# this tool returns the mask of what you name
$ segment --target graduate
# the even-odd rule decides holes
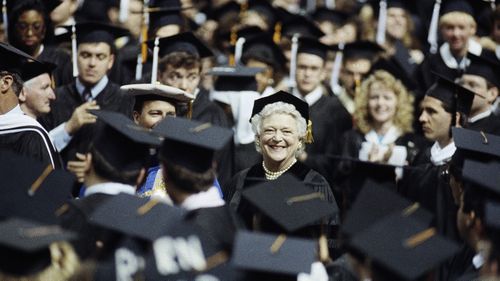
[[[75,160],[81,161],[81,154],[85,154],[88,150],[90,140],[95,133],[95,128],[92,124],[96,122],[96,117],[92,115],[86,110],[99,109],[117,111],[131,117],[132,105],[132,99],[123,95],[118,86],[109,80],[107,74],[113,65],[115,56],[114,39],[128,33],[124,29],[104,24],[88,22],[75,25],[76,32],[77,54],[72,55],[76,60],[76,69],[78,74],[73,83],[56,88],[56,99],[52,105],[52,111],[41,119],[41,123],[50,131],[56,146],[60,152],[64,163]]]
[[[29,80],[46,72],[40,62],[36,61],[30,56],[23,52],[7,44],[0,43],[0,55],[2,58],[0,65],[2,84],[2,89],[0,113],[0,150],[9,150],[38,160],[50,166],[54,169],[61,167],[60,158],[46,130],[34,118],[27,115],[23,112],[19,103],[19,98],[23,89],[23,80]]]

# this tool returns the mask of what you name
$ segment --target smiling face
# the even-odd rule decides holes
[[[393,90],[391,90],[379,83],[373,83],[370,87],[369,95],[368,100],[368,111],[371,118],[374,123],[379,124],[384,124],[388,122],[393,122],[394,117],[396,113],[397,103],[397,97]]]
[[[387,34],[391,37],[395,39],[402,39],[408,31],[408,24],[405,10],[401,8],[392,7],[387,9]]]
[[[444,15],[442,20],[443,22],[440,27],[440,30],[444,40],[448,43],[450,47],[450,51],[455,55],[463,56],[467,52],[468,44],[468,40],[475,34],[476,30],[473,20],[469,15],[463,13],[457,12],[452,12]]]
[[[175,117],[176,115],[176,109],[174,105],[166,101],[160,100],[148,100],[143,103],[141,112],[135,111],[133,113],[135,123],[143,127],[150,129],[154,127],[158,123],[168,116]]]
[[[258,137],[265,164],[269,168],[282,169],[289,166],[295,158],[295,153],[302,144],[299,137],[297,122],[292,115],[284,113],[275,113],[263,119],[261,125],[261,133]]]

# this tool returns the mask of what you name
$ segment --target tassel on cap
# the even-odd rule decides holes
[[[193,101],[189,101],[188,104],[188,108],[187,113],[186,115],[187,119],[192,119],[193,103]]]
[[[72,73],[74,78],[78,77],[79,73],[78,71],[77,58],[77,46],[76,29],[75,24],[73,24],[71,30],[72,34],[71,35],[72,57]]]
[[[306,132],[306,141],[305,139],[306,144],[310,144],[314,142],[312,130],[312,121],[310,120],[308,120]]]
[[[119,18],[119,20],[121,23],[125,23],[126,22],[128,18],[129,6],[129,0],[120,0]]]
[[[330,78],[330,87],[334,93],[338,92],[336,90],[339,86],[339,84],[338,84],[341,66],[342,66],[343,56],[344,43],[339,43],[339,49],[336,53],[332,70]]]
[[[296,63],[298,51],[298,44],[299,46],[298,39],[299,35],[298,34],[294,34],[292,38],[291,53],[290,65],[289,78],[289,83],[290,93],[291,91],[292,93],[296,86],[296,82],[295,78],[296,74]]]
[[[153,84],[157,82],[158,63],[159,49],[159,37],[156,37],[154,42],[153,55],[151,78],[151,83]]]
[[[376,41],[379,45],[383,45],[385,42],[386,25],[387,19],[387,4],[386,0],[380,0],[379,5],[379,12],[378,23],[377,28]]]
[[[430,53],[434,54],[437,52],[438,46],[438,39],[437,41],[438,35],[438,25],[440,10],[441,4],[441,0],[436,0],[434,6],[428,35],[427,40],[430,45]]]
[[[243,46],[246,40],[244,40],[246,39],[242,37],[237,39],[235,46],[235,52],[234,56],[235,64],[236,65],[240,64],[241,58],[242,56]]]
[[[273,40],[275,44],[279,44],[281,42],[281,38],[282,24],[281,22],[277,22],[274,27]]]
[[[7,0],[2,0],[2,17],[4,26],[5,34],[5,41],[8,42],[8,22],[7,5]]]

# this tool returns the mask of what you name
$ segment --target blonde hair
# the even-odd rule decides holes
[[[454,12],[450,12],[443,15],[439,18],[439,28],[440,28],[444,25],[453,24],[457,22],[457,21],[469,23],[475,29],[477,25],[476,22],[472,16],[466,13],[458,11],[452,11]]]
[[[363,133],[367,133],[373,128],[373,120],[369,113],[368,107],[369,95],[372,84],[378,84],[394,92],[397,98],[397,102],[396,111],[393,120],[394,125],[400,129],[404,133],[408,133],[413,131],[412,125],[413,121],[413,106],[414,98],[407,90],[402,83],[389,73],[383,70],[378,70],[368,77],[361,85],[360,93],[356,95],[355,100],[355,114],[354,112],[355,126]]]
[[[15,276],[0,272],[0,280],[5,281],[41,281],[58,280],[56,281],[68,280],[77,270],[79,266],[79,259],[72,246],[67,242],[55,242],[50,245],[51,263],[47,268],[35,274],[27,276]]]

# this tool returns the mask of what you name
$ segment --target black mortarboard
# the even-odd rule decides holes
[[[439,100],[444,104],[451,108],[456,112],[460,112],[468,115],[470,112],[475,93],[446,78],[440,74],[434,73],[438,78],[436,82],[427,90],[426,95],[435,98]]]
[[[466,68],[464,74],[468,74],[480,76],[484,78],[488,82],[494,85],[500,89],[500,80],[497,73],[500,73],[500,64],[497,62],[483,56],[477,56],[468,52],[467,57],[470,61],[470,64]]]
[[[312,19],[317,22],[321,22],[326,21],[331,22],[337,25],[337,26],[341,26],[344,25],[349,18],[349,14],[346,13],[341,11],[329,9],[325,7],[318,7],[311,16]]]
[[[155,1],[149,4],[149,14],[150,18],[149,23],[149,29],[154,31],[158,29],[163,26],[170,25],[175,25],[184,26],[186,22],[181,12],[183,10],[181,2],[178,0],[170,0],[166,1]]]
[[[153,241],[165,233],[171,228],[176,226],[179,221],[183,219],[183,212],[181,209],[172,207],[156,199],[140,198],[136,196],[121,193],[112,197],[99,206],[89,217],[89,223],[124,234],[127,236],[139,238],[148,241]]]
[[[208,14],[209,18],[214,20],[217,21],[223,17],[231,13],[237,15],[240,13],[241,8],[239,4],[235,1],[231,0],[225,4],[214,9]]]
[[[379,70],[383,70],[389,73],[397,79],[400,80],[403,85],[409,90],[413,90],[417,89],[417,85],[413,78],[397,64],[392,61],[385,59],[378,59],[372,66],[370,72],[373,73]]]
[[[262,68],[248,67],[239,66],[239,65],[235,67],[229,66],[225,66],[213,67],[207,74],[217,76],[214,86],[214,90],[219,91],[257,91],[257,83],[255,79],[255,75],[263,70]]]
[[[473,8],[471,4],[468,0],[445,0],[442,5],[440,15],[444,15],[451,12],[460,12],[468,14],[474,17],[474,12]]]
[[[168,163],[182,166],[192,171],[200,173],[206,171],[212,167],[214,153],[222,148],[229,142],[232,137],[233,132],[229,129],[216,126],[209,123],[203,123],[181,118],[171,118],[167,117],[154,128],[155,132],[164,137],[164,139],[160,153],[161,158]]]
[[[63,230],[59,225],[47,225],[28,220],[16,218],[11,218],[7,220],[0,222],[0,250],[2,254],[0,257],[0,272],[21,276],[25,276],[37,273],[42,271],[51,265],[51,254],[49,249],[50,243],[61,241],[68,241],[76,238],[73,233]]]
[[[282,30],[281,35],[291,37],[298,33],[302,37],[319,38],[325,35],[314,22],[303,16],[295,15],[290,18],[282,24]]]
[[[312,240],[273,235],[261,233],[254,233],[243,231],[239,231],[236,236],[232,257],[232,262],[235,267],[246,271],[257,272],[263,272],[284,275],[296,275],[301,272],[310,272],[310,268],[312,263],[318,260],[317,255],[317,242]]]
[[[251,11],[250,10],[254,11],[263,16],[267,19],[267,22],[271,28],[272,28],[276,19],[276,13],[275,9],[268,0],[249,0],[248,3],[247,11]]]
[[[356,42],[349,43],[344,46],[343,52],[344,56],[344,60],[351,58],[365,58],[373,61],[378,53],[379,53],[385,50],[382,47],[376,43],[369,41],[354,41]]]
[[[430,228],[416,220],[399,214],[395,214],[389,216],[373,225],[361,233],[353,237],[350,244],[351,247],[365,255],[373,261],[372,265],[372,270],[376,271],[373,265],[378,266],[398,276],[399,280],[415,280],[438,266],[457,252],[459,248],[454,242],[438,235],[436,228]]]
[[[103,121],[106,125],[99,132],[93,140],[93,147],[108,163],[121,172],[138,170],[146,165],[149,154],[149,146],[157,146],[161,143],[160,138],[154,135],[146,129],[136,124],[126,116],[120,113],[102,110],[94,110],[90,112],[97,116],[99,120]]]
[[[27,81],[33,78],[45,73],[49,74],[49,76],[51,75],[53,70],[58,66],[54,64],[49,62],[45,62],[31,61],[33,62],[28,62],[22,65],[22,74],[21,76],[24,81]]]
[[[271,104],[277,102],[282,102],[287,103],[293,105],[296,109],[306,121],[307,124],[309,117],[309,108],[308,104],[304,101],[293,95],[284,91],[279,91],[269,96],[261,98],[255,100],[254,103],[251,116],[253,116],[261,112],[266,105]]]
[[[254,59],[265,63],[271,65],[275,71],[285,70],[284,69],[286,62],[286,58],[281,50],[278,45],[274,43],[272,36],[264,33],[248,38],[244,44],[243,47],[242,61],[245,63],[250,59]]]
[[[493,228],[499,230],[500,230],[500,202],[498,202],[490,201],[485,204],[485,223],[488,228]]]
[[[320,225],[322,219],[328,219],[334,217],[339,211],[335,202],[327,202],[323,194],[315,191],[294,177],[286,174],[273,181],[266,182],[247,189],[243,193],[243,197],[258,209],[265,215],[270,218],[284,230],[288,233],[294,232],[307,226],[316,225]]]
[[[500,162],[497,160],[487,162],[467,159],[464,161],[463,174],[463,179],[478,185],[486,189],[494,192],[500,195],[500,172]]]
[[[172,36],[160,38],[159,41],[159,57],[165,56],[173,52],[186,52],[199,58],[209,57],[213,55],[212,51],[199,39],[191,32],[186,32],[178,34]],[[150,49],[153,49],[154,45],[154,40],[148,40],[147,43]]]
[[[330,49],[328,46],[322,43],[318,40],[313,38],[304,37],[300,37],[299,40],[299,45],[297,53],[299,54],[302,53],[312,54],[320,57],[324,60],[325,60],[329,49]]]
[[[9,14],[15,11],[17,13],[28,10],[32,9],[35,7],[43,7],[48,16],[51,12],[53,10],[63,2],[60,0],[16,0],[14,1],[7,1],[7,6],[8,12]]]
[[[426,225],[430,224],[433,218],[433,214],[423,208],[417,203],[413,203],[394,192],[394,187],[390,184],[378,183],[371,180],[367,180],[361,189],[355,201],[347,214],[342,226],[342,232],[351,237],[356,234],[361,232],[378,221],[391,214],[396,213],[406,216],[412,216]]]
[[[1,193],[9,196],[0,196],[0,217],[4,218],[14,216],[47,223],[53,223],[57,221],[55,213],[67,200],[71,198],[71,192],[75,179],[73,175],[63,170],[53,170],[51,165],[45,165],[32,159],[23,157],[12,153],[5,152],[0,154],[0,177],[2,181],[0,188]]]
[[[88,43],[99,43],[101,42],[106,43],[111,46],[114,46],[114,42],[117,38],[129,35],[129,33],[126,29],[116,26],[99,22],[88,21],[75,24],[76,36],[77,44]],[[71,31],[71,26],[66,26],[67,29]]]
[[[401,0],[387,0],[387,8],[393,8],[391,7],[397,8],[401,8],[405,9],[407,8],[405,4],[407,1]]]
[[[22,65],[27,62],[34,61],[35,59],[22,51],[6,43],[0,42],[0,57],[2,58],[0,62],[0,71],[5,71],[18,74],[22,77]],[[31,78],[33,77],[28,77]]]
[[[483,158],[489,158],[486,156],[496,157],[500,157],[500,136],[493,135],[480,132],[463,128],[453,127],[452,132],[453,137],[456,147],[460,149],[469,151],[479,155]]]
[[[178,88],[170,86],[159,84],[129,84],[127,85],[123,85],[119,88],[129,95],[136,97],[147,96],[151,96],[151,100],[155,97],[160,98],[166,98],[178,102],[183,102],[185,103],[194,100],[194,96]]]

